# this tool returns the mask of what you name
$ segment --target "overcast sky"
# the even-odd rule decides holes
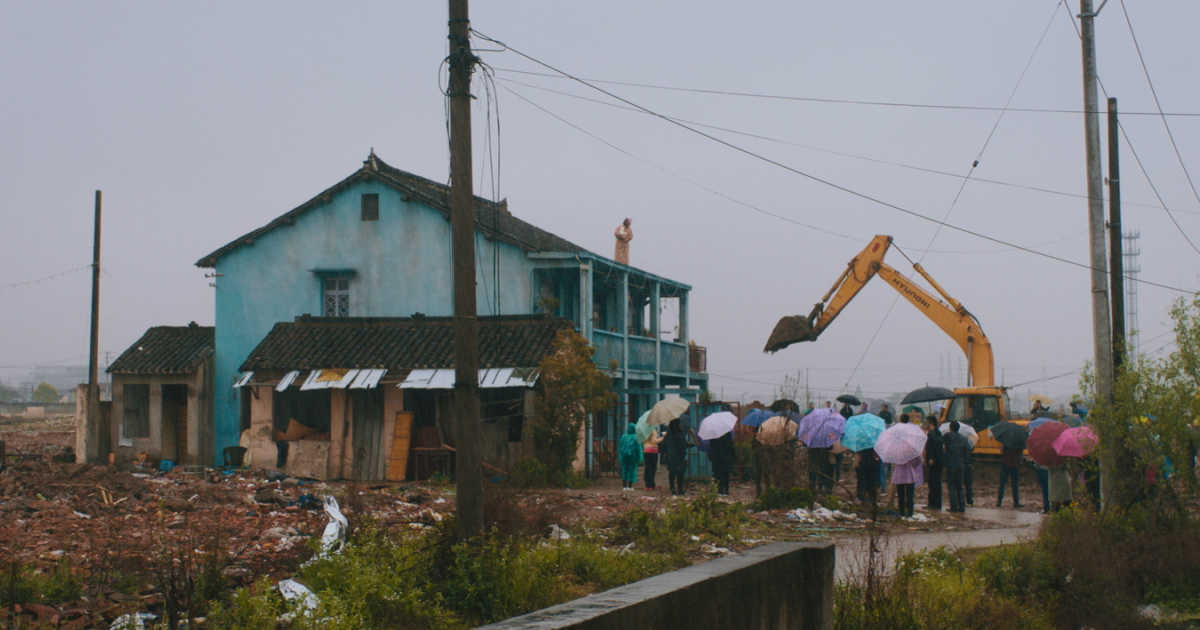
[[[0,378],[13,378],[30,365],[87,363],[93,190],[104,190],[101,362],[118,354],[151,325],[213,322],[213,294],[195,260],[286,211],[357,169],[371,148],[396,167],[444,182],[449,171],[444,106],[439,87],[447,39],[445,2],[4,3],[0,7],[0,194],[4,231],[0,262]],[[998,3],[568,2],[544,1],[474,2],[473,28],[567,72],[593,79],[840,101],[768,99],[605,83],[604,88],[661,113],[727,129],[705,131],[802,172],[952,224],[1076,261],[1087,261],[1083,120],[1079,41],[1065,7],[1051,0]],[[546,69],[476,39],[497,80],[491,102],[478,78],[474,86],[477,193],[508,198],[513,214],[599,253],[611,256],[613,229],[625,215],[634,218],[633,264],[692,285],[692,337],[708,349],[713,389],[728,399],[770,398],[785,374],[807,373],[811,386],[826,395],[839,391],[862,359],[848,389],[888,393],[960,379],[961,352],[905,301],[887,315],[897,295],[881,281],[868,286],[818,341],[764,356],[760,348],[780,315],[807,312],[873,234],[891,234],[931,274],[979,317],[994,346],[998,375],[1010,384],[1076,370],[1092,353],[1088,272],[949,229],[936,226],[741,153],[647,115],[589,101],[612,99],[573,81],[512,72]],[[1151,180],[1186,234],[1200,241],[1200,209],[1156,111],[1118,0],[1097,18],[1098,69]],[[1185,164],[1200,179],[1200,111],[1194,26],[1200,19],[1200,2],[1128,2],[1129,13],[1164,111],[1191,114],[1168,119]],[[1142,278],[1184,289],[1200,289],[1199,257],[1173,224],[1124,144],[1121,151],[1125,226],[1140,231]],[[1167,307],[1180,293],[1144,284],[1138,288],[1143,351],[1169,351]],[[1062,113],[879,106],[841,101],[1003,107],[1015,89],[1011,107],[1072,110]],[[1063,396],[1076,387],[1073,375],[1032,388]],[[981,162],[953,204],[963,179],[928,171],[966,174],[977,156]],[[499,153],[499,183],[493,187],[487,166]],[[494,107],[489,161],[486,107]],[[893,250],[887,262],[907,271],[903,257]]]

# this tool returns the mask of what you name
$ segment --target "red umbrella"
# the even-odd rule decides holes
[[[1053,446],[1054,442],[1063,432],[1069,428],[1066,424],[1056,421],[1048,421],[1038,426],[1029,436],[1026,447],[1031,458],[1040,465],[1048,467],[1060,465],[1063,461],[1063,457],[1058,454]]]

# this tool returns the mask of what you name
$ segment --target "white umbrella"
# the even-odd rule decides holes
[[[971,447],[974,448],[979,438],[978,434],[975,429],[968,424],[964,423],[960,423],[959,428],[959,434],[967,439]],[[945,422],[938,426],[940,433],[945,434],[949,432],[949,422]]]
[[[701,439],[708,440],[714,439],[722,436],[732,431],[739,419],[729,411],[720,411],[712,414],[704,418],[700,423],[698,431],[698,435]]]
[[[796,438],[796,433],[798,427],[796,423],[783,416],[775,416],[764,422],[759,428],[756,438],[760,443],[770,446],[778,446]]]
[[[651,426],[664,425],[681,416],[690,406],[689,402],[681,398],[666,398],[656,403],[650,410],[646,423]]]

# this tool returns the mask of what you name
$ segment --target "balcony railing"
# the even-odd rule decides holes
[[[593,330],[593,344],[596,349],[594,360],[599,367],[621,369],[626,367],[622,362],[624,337],[617,333],[600,330]],[[628,339],[629,347],[629,358],[628,369],[632,370],[653,372],[655,368],[655,340],[652,338],[630,335]],[[689,354],[687,344],[662,341],[659,346],[660,372],[665,373],[683,374],[689,366]]]

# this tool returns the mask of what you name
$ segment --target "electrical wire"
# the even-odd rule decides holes
[[[1167,205],[1154,182],[1135,148],[1129,135],[1122,121],[1118,119],[1118,127],[1139,169],[1161,206],[1177,229],[1194,250],[1196,247],[1175,218],[1173,213]],[[1081,29],[1066,4],[1066,0],[1060,0],[1061,4],[1067,8],[1066,16],[1079,38],[1082,38]],[[1097,72],[1096,82],[1104,95],[1108,99],[1109,93]],[[1132,279],[1129,275],[1125,275],[1126,279]]]
[[[1200,203],[1200,194],[1184,161],[1169,124],[1167,118],[1162,111],[1162,106],[1144,58],[1140,43],[1134,31],[1124,0],[1120,0],[1120,5],[1142,69],[1161,120],[1173,150],[1195,199]],[[1169,210],[1166,211],[1177,229],[1195,252],[1200,255],[1200,249],[1183,230]],[[1141,164],[1140,158],[1138,159],[1139,167]]]
[[[733,143],[666,116],[607,90],[540,60],[472,28],[471,32],[483,39],[504,47],[508,51],[587,86],[612,98],[637,108],[657,118],[737,152],[845,193],[930,223],[941,224],[950,229],[1017,250],[1087,270],[1094,270],[1091,265],[1027,247],[968,228],[940,221],[935,218],[807,172]],[[1181,293],[1190,294],[1194,291],[1144,279],[1125,276],[1133,281]]]
[[[83,270],[92,268],[92,264],[86,264],[61,271],[41,277],[20,281],[3,284],[0,288],[7,289],[18,288],[43,283],[52,280]]]
[[[796,147],[816,152],[885,165],[931,174],[958,179],[962,178],[962,174],[896,161],[883,159],[856,153],[840,151],[771,136],[693,120],[676,116],[668,116],[672,119],[697,126],[783,145]],[[528,88],[576,99],[616,109],[644,114],[641,110],[623,105],[513,79],[499,78],[500,82],[518,85]],[[1060,196],[1081,199],[1089,198],[1085,194],[981,177],[973,177],[971,181]],[[1163,209],[1164,205],[1143,202],[1123,201],[1123,206],[1134,206]],[[1200,211],[1177,210],[1173,212],[1200,215]]]
[[[642,82],[615,80],[568,76],[551,72],[540,72],[500,67],[496,67],[496,71],[552,78],[569,78],[574,80],[613,85],[712,95],[756,98],[760,99],[885,107],[933,110],[949,110],[995,112],[1002,111],[1024,113],[1068,114],[1075,115],[1089,113],[1082,110],[1055,108],[1007,107],[948,104],[938,104],[858,99],[798,96],[720,89],[673,86]],[[1145,116],[1200,117],[1200,112],[1164,112],[1127,112],[1131,116]],[[512,48],[497,42],[511,51],[515,52]],[[484,36],[473,29],[474,33]]]

